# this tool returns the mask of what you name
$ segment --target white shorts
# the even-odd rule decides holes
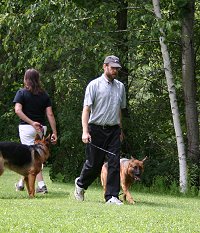
[[[33,126],[29,125],[19,125],[19,135],[21,143],[27,145],[33,145],[34,143],[34,141],[36,134],[39,134],[42,138],[43,134],[42,132],[36,132],[35,128]],[[47,126],[43,126],[44,131],[44,135],[46,134],[47,130]]]

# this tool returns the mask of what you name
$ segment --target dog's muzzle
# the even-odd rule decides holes
[[[136,181],[140,181],[142,179],[138,176],[135,176],[134,174],[134,180]]]
[[[140,181],[141,180],[140,177],[141,175],[140,170],[137,166],[137,168],[134,168],[133,171],[133,176],[135,181]]]

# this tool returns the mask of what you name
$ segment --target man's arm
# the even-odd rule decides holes
[[[82,136],[82,141],[85,143],[87,143],[91,141],[91,135],[89,133],[88,124],[90,113],[90,107],[88,106],[84,106],[82,114],[82,127],[83,131]]]

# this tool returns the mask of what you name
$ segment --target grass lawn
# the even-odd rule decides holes
[[[15,192],[14,184],[18,179],[18,175],[10,171],[6,170],[0,180],[0,208],[1,212],[0,225],[0,233],[8,232],[21,233],[33,233],[37,232],[54,233],[64,232],[69,233],[75,233],[79,232],[84,233],[107,233],[105,232],[113,233],[136,232],[147,233],[153,232],[157,233],[168,232],[195,233],[200,232],[200,198],[189,198],[140,193],[132,191],[134,197],[137,203],[133,205],[126,204],[122,206],[107,205],[104,203],[102,187],[92,186],[86,191],[84,202],[78,202],[73,198],[74,184],[52,183],[49,178],[47,168],[44,171],[45,180],[48,187],[49,193],[45,195],[39,194],[33,199],[29,199],[26,192]]]

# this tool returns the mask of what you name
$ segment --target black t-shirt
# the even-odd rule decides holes
[[[35,95],[29,91],[24,88],[19,90],[18,90],[13,101],[13,103],[20,103],[22,106],[22,110],[24,114],[32,120],[40,123],[43,125],[45,125],[46,108],[52,106],[51,101],[47,92],[43,92],[36,95]],[[27,124],[27,123],[20,119],[20,124]]]

